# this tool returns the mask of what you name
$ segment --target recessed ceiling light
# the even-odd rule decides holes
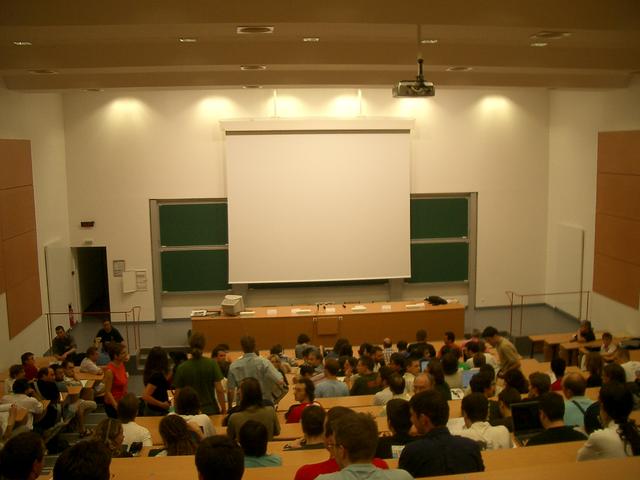
[[[28,41],[15,41],[12,43],[16,46],[31,46],[32,44],[32,42]]]
[[[246,89],[259,89],[263,87],[260,85],[245,85],[241,88]]]
[[[241,65],[240,68],[242,70],[246,70],[244,71],[251,70],[266,70],[267,67],[264,65]]]
[[[453,66],[447,68],[446,71],[453,72],[467,72],[472,70],[472,67],[464,66]]]
[[[29,70],[30,75],[31,74],[38,75],[52,75],[60,73],[54,70],[46,69],[37,69],[35,70]]]
[[[529,45],[532,47],[544,47],[548,46],[548,43],[546,42],[534,42]]]
[[[181,43],[195,43],[199,40],[197,38],[193,37],[181,37],[177,40]]]
[[[422,44],[437,44],[439,40],[437,39],[423,39],[419,42]]]
[[[270,34],[274,33],[274,26],[262,26],[238,26],[236,30],[236,34]]]
[[[87,88],[83,90],[86,92],[100,92],[104,90],[100,88],[99,88]]]
[[[303,42],[309,42],[313,43],[321,41],[319,37],[304,37],[303,40]]]
[[[530,36],[531,39],[551,40],[555,40],[565,38],[571,36],[571,32],[553,31],[540,31]]]

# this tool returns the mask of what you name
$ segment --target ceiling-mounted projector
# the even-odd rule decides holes
[[[423,72],[423,58],[418,58],[419,71],[415,81],[409,80],[401,80],[397,85],[392,88],[393,97],[429,97],[435,95],[435,88],[432,82],[425,82]]]

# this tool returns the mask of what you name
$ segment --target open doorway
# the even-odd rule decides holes
[[[77,271],[77,283],[79,290],[80,308],[82,313],[87,312],[107,312],[110,310],[107,263],[106,247],[78,247],[74,249]]]

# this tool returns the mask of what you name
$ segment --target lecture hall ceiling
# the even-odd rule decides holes
[[[424,57],[426,78],[439,86],[529,86],[574,88],[612,88],[627,86],[634,75],[640,75],[640,0],[424,0],[402,1],[378,0],[250,0],[244,1],[176,0],[0,0],[0,75],[6,88],[23,91],[122,88],[165,88],[261,86],[389,86],[401,79],[412,79],[416,72],[416,56],[419,50]],[[274,26],[273,34],[236,34],[237,26]],[[242,65],[266,66],[264,70],[241,70]],[[434,43],[418,44],[418,24],[421,32],[420,40],[438,40]],[[536,38],[540,31],[557,38]],[[470,67],[471,71],[459,71],[461,67]]]

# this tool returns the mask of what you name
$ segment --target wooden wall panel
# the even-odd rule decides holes
[[[614,173],[640,175],[640,131],[619,131],[617,132],[600,132],[598,139],[598,173]]]
[[[5,270],[4,264],[3,245],[1,241],[0,243],[0,294],[4,293],[6,291]]]
[[[599,254],[596,254],[594,260],[594,281],[593,290],[600,294],[636,309],[639,307],[640,285],[640,267],[632,264]]]
[[[7,290],[7,306],[9,321],[9,336],[12,338],[42,315],[39,277],[36,275],[28,279],[17,286]]]
[[[32,168],[30,142],[27,140],[6,140],[0,139],[0,172],[3,172],[0,176],[0,189],[12,188],[20,186],[32,185]]]
[[[5,240],[24,233],[35,230],[36,226],[35,211],[34,194],[32,186],[23,186],[25,187],[11,188],[0,191],[0,195],[3,199],[0,203],[0,208],[2,208],[2,239]]]
[[[596,237],[595,248],[595,252],[632,263],[640,266],[640,221],[636,221],[624,218],[601,214],[596,214],[596,229],[600,234]]]
[[[597,191],[596,212],[598,213],[618,216],[640,220],[640,176],[612,174],[599,174],[597,181]]]
[[[12,238],[3,242],[3,248],[5,271],[6,288],[10,289],[15,287],[29,278],[38,274],[37,239],[35,230]]]

